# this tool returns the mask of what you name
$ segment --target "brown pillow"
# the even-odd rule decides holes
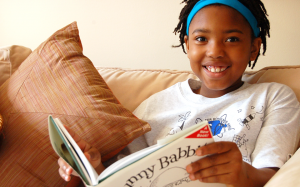
[[[51,146],[48,135],[47,118],[50,114],[61,119],[63,123],[69,126],[74,130],[84,139],[100,150],[104,161],[114,155],[134,139],[150,130],[150,126],[145,122],[136,118],[133,114],[119,103],[89,59],[82,54],[82,47],[76,22],[75,22],[56,32],[35,50],[31,54],[21,65],[15,73],[0,87],[0,111],[6,122],[4,129],[5,138],[2,144],[0,152],[0,184],[4,186],[60,186],[64,184],[58,173],[57,156]]]
[[[3,130],[3,126],[4,124],[2,115],[0,113],[0,149],[1,147],[3,137],[2,130]]]

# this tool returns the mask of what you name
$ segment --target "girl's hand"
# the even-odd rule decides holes
[[[78,145],[81,149],[86,157],[90,162],[93,167],[95,168],[100,167],[102,171],[104,168],[101,162],[101,156],[98,150],[95,148],[91,146],[86,142],[79,137],[75,132],[66,126],[65,127]],[[62,178],[66,181],[70,181],[72,175],[78,176],[78,174],[74,171],[73,170],[70,165],[61,158],[58,159],[59,169],[59,173]]]
[[[235,143],[231,142],[215,142],[199,148],[196,152],[196,155],[201,156],[209,155],[187,166],[186,169],[190,176],[190,180],[199,180],[203,182],[212,183],[221,183],[226,184],[229,186],[262,186],[276,173],[276,169],[267,168],[257,169],[243,161],[240,151]]]

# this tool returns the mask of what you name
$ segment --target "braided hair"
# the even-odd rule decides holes
[[[268,15],[264,5],[261,1],[262,0],[239,0],[239,3],[240,2],[250,10],[256,19],[258,24],[258,26],[260,29],[260,33],[258,37],[262,38],[263,50],[263,55],[265,54],[267,45],[266,40],[266,36],[270,37],[270,25],[269,21],[267,17]],[[178,32],[179,34],[179,38],[180,44],[178,45],[172,46],[175,47],[182,47],[184,53],[186,53],[184,45],[185,41],[184,40],[185,35],[186,37],[187,18],[189,14],[195,5],[199,0],[184,0],[181,2],[186,4],[181,11],[179,17],[179,22],[177,26],[174,30],[175,36]],[[260,50],[255,60],[251,67],[251,62],[250,60],[249,64],[249,67],[254,68],[255,65],[259,56],[260,56]],[[254,38],[254,33],[252,33],[252,37]]]

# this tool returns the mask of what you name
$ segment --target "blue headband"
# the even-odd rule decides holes
[[[189,15],[187,19],[187,25],[186,32],[188,36],[189,34],[189,29],[190,23],[197,12],[204,7],[208,5],[215,4],[221,4],[226,5],[235,9],[239,12],[246,18],[253,30],[256,37],[258,37],[260,32],[260,30],[257,25],[257,21],[253,14],[252,14],[250,10],[237,0],[199,0],[193,8]]]

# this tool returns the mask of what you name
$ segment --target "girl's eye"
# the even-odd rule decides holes
[[[204,37],[199,37],[195,39],[200,42],[204,42],[208,40]]]
[[[240,40],[236,37],[231,37],[227,39],[226,42],[236,42]]]

